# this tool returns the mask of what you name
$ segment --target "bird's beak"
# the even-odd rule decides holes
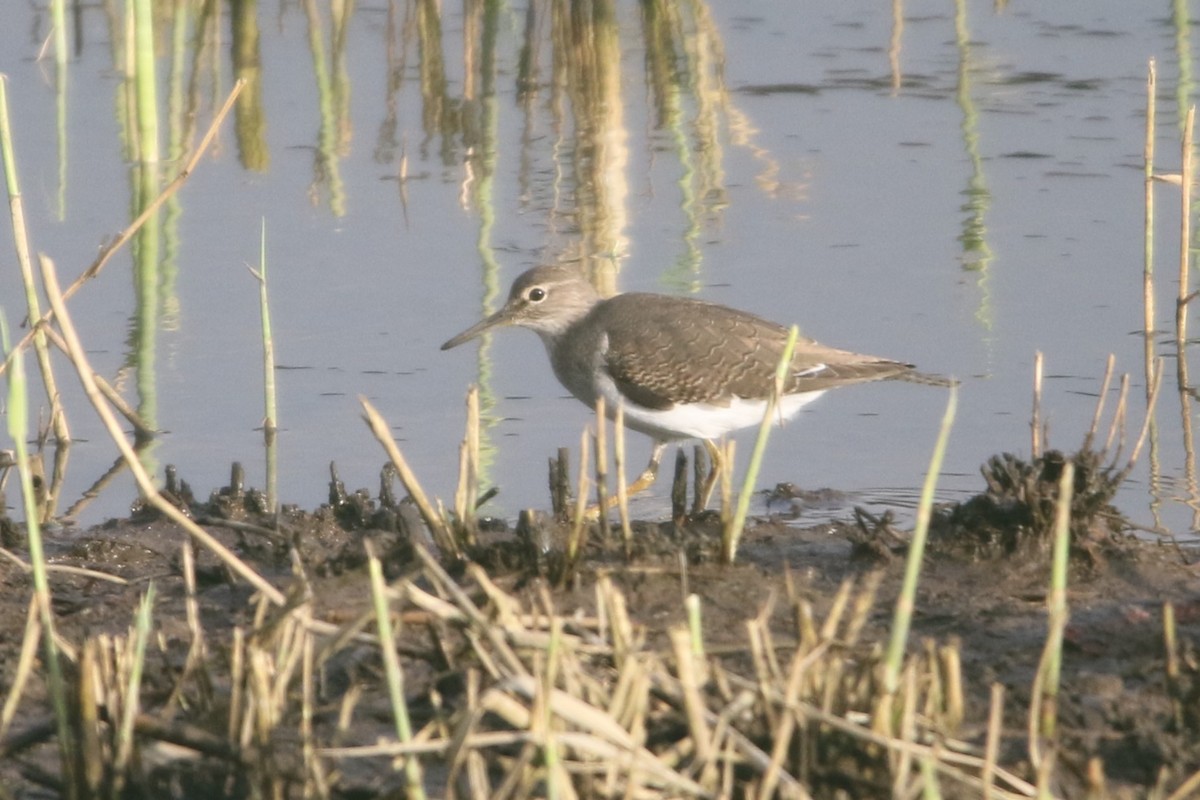
[[[511,312],[507,305],[491,315],[453,337],[440,346],[442,351],[447,350],[458,346],[470,340],[495,327],[500,327],[511,324]]]

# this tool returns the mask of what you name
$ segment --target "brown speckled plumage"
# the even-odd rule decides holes
[[[600,394],[609,397],[611,409],[620,395],[631,412],[626,423],[661,440],[701,435],[698,430],[725,432],[751,423],[748,414],[721,414],[740,400],[762,402],[769,396],[788,332],[784,327],[739,310],[694,299],[654,294],[630,293],[603,299],[577,271],[565,267],[545,266],[532,269],[517,277],[504,308],[445,343],[443,349],[454,347],[496,326],[513,325],[532,329],[542,337],[557,377],[577,398],[592,406]],[[910,364],[830,348],[802,337],[795,348],[783,417],[822,391],[849,384],[889,378],[922,379]],[[699,410],[684,414],[683,409],[693,407]]]
[[[608,332],[605,366],[623,393],[638,404],[665,409],[676,403],[727,403],[732,397],[765,398],[772,389],[777,365],[789,336],[786,328],[742,311],[698,300],[670,296],[632,293],[619,295],[597,304],[582,322]],[[792,374],[784,389],[787,394],[820,391],[842,385],[891,377],[913,369],[910,365],[825,347],[803,337],[797,342],[792,361]]]

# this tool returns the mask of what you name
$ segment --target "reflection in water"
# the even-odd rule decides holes
[[[578,238],[564,255],[567,260],[577,260],[603,295],[616,292],[616,274],[620,260],[628,256],[628,175],[628,133],[625,129],[624,99],[621,94],[621,66],[616,14],[612,0],[592,0],[588,2],[551,1],[550,27],[553,49],[552,106],[555,116],[555,138],[561,141],[566,134],[565,122],[560,113],[564,98],[569,104],[575,140],[562,151],[569,165],[574,169],[573,195],[557,195],[573,203],[573,207],[554,209],[577,225]]]
[[[903,77],[900,63],[904,26],[903,0],[892,0],[892,23],[891,36],[889,41],[888,54],[891,79],[891,92],[893,96],[897,96],[902,85]]]
[[[986,213],[991,201],[979,146],[978,111],[971,93],[971,48],[965,0],[955,0],[955,39],[959,55],[956,96],[962,115],[961,129],[964,147],[971,165],[971,173],[963,193],[967,199],[962,208],[967,214],[963,221],[963,230],[959,238],[962,247],[964,268],[979,273],[978,284],[980,295],[976,318],[989,335],[993,329],[994,315],[990,287],[990,270],[993,254],[987,239]]]
[[[422,125],[425,136],[420,145],[421,160],[428,160],[430,142],[436,138],[440,140],[439,151],[443,165],[449,166],[454,163],[452,137],[457,130],[455,115],[448,113],[449,102],[444,56],[442,50],[442,30],[439,4],[434,0],[415,0],[417,7],[417,17],[418,64],[422,103]]]
[[[188,130],[185,120],[185,102],[184,93],[187,47],[186,40],[189,14],[184,4],[176,4],[173,9],[171,30],[170,65],[168,76],[167,107],[167,164],[173,169],[180,168],[186,155]],[[174,195],[165,202],[161,293],[162,313],[160,325],[166,331],[179,331],[181,310],[178,289],[179,258],[181,244],[179,230],[182,214],[182,207],[178,195]]]
[[[66,24],[65,1],[59,0],[51,4],[55,62],[56,133],[58,162],[57,215],[59,222],[66,220],[66,196],[68,155],[67,116],[68,56],[66,40]]]
[[[328,65],[325,54],[323,21],[314,0],[305,0],[304,8],[309,30],[309,44],[314,70],[320,115],[320,127],[314,161],[314,176],[310,191],[313,204],[317,204],[321,188],[328,189],[330,210],[335,217],[345,216],[346,208],[345,188],[340,170],[340,160],[348,152],[352,131],[349,115],[350,87],[345,65],[346,30],[353,8],[353,3],[333,3],[331,9],[331,36],[332,50]]]
[[[630,137],[626,112],[644,96],[657,153],[669,153],[685,224],[679,229],[679,254],[666,271],[667,282],[692,291],[701,285],[701,235],[727,205],[724,137],[767,165],[756,179],[772,196],[779,191],[778,166],[766,150],[753,145],[754,127],[730,100],[724,77],[724,49],[720,31],[705,2],[652,0],[619,8],[615,0],[531,0],[524,12],[515,74],[517,106],[523,125],[517,179],[523,210],[545,216],[547,260],[578,263],[606,295],[617,291],[619,269],[630,250]],[[122,158],[128,165],[131,219],[148,210],[162,188],[163,165],[181,166],[193,146],[206,88],[213,106],[222,89],[222,59],[246,85],[237,101],[234,131],[239,162],[247,171],[265,173],[272,168],[258,0],[229,0],[229,45],[222,44],[223,5],[219,0],[163,5],[141,0],[128,5],[106,0],[101,7],[115,70],[124,77],[113,97]],[[446,58],[447,29],[437,0],[389,0],[386,6],[386,94],[375,152],[376,162],[395,164],[405,214],[407,170],[400,97],[409,66],[419,78],[422,159],[433,156],[461,176],[460,206],[478,217],[476,248],[483,266],[481,303],[486,308],[497,304],[503,282],[493,239],[497,217],[495,179],[501,106],[496,96],[504,6],[493,0],[466,0],[462,13],[461,96],[454,96]],[[134,300],[125,361],[117,382],[137,387],[137,412],[146,425],[134,434],[147,471],[156,473],[153,430],[158,427],[158,353],[160,330],[182,331],[184,317],[177,291],[184,206],[175,195],[138,230],[132,241]],[[340,162],[351,152],[350,81],[346,58],[354,3],[305,0],[299,6],[305,18],[319,114],[310,197],[338,218],[347,212]],[[66,27],[54,16],[59,71],[60,198],[66,198]],[[619,17],[638,14],[643,38],[642,93],[622,57]],[[483,419],[494,408],[489,347],[478,350]],[[158,64],[167,68],[165,160],[159,150]]]
[[[230,0],[230,19],[232,34],[231,51],[234,79],[243,79],[246,83],[235,108],[235,131],[240,164],[251,172],[266,172],[270,165],[270,155],[266,135],[266,118],[263,106],[263,75],[261,58],[257,0]]]
[[[157,62],[155,56],[153,13],[150,0],[139,0],[133,4],[133,73],[126,76],[127,91],[133,98],[136,157],[129,170],[132,204],[130,218],[135,219],[153,203],[160,190],[159,172],[161,164],[159,134]],[[160,216],[157,210],[133,238],[135,310],[130,332],[130,350],[126,363],[136,371],[139,416],[152,429],[158,429],[157,363],[160,298]],[[138,431],[139,457],[147,473],[152,476],[157,476],[156,441],[148,440]]]
[[[680,206],[687,220],[683,232],[682,251],[664,277],[667,282],[679,288],[694,291],[699,288],[701,253],[699,240],[705,223],[727,205],[721,121],[731,110],[724,80],[724,54],[719,32],[705,3],[695,2],[682,5],[666,2],[643,3],[642,17],[646,44],[647,80],[651,87],[658,128],[670,133],[675,155],[680,165]],[[685,113],[689,96],[695,106],[690,122]]]
[[[1175,35],[1175,52],[1178,75],[1174,85],[1175,91],[1178,130],[1182,133],[1184,128],[1187,109],[1194,103],[1192,99],[1195,88],[1192,68],[1189,5],[1185,0],[1171,0],[1171,17],[1172,29]]]
[[[1196,252],[1200,226],[1192,227],[1196,199],[1193,195],[1194,134],[1194,80],[1192,67],[1190,31],[1191,25],[1188,4],[1179,0],[1171,2],[1171,21],[1175,36],[1175,51],[1178,74],[1175,82],[1177,123],[1182,134],[1181,142],[1182,204],[1181,212],[1182,231],[1180,246],[1180,266],[1179,299],[1176,306],[1176,343],[1177,381],[1184,452],[1184,502],[1193,510],[1191,525],[1193,531],[1200,530],[1200,477],[1197,472],[1197,459],[1191,411],[1196,391],[1190,384],[1189,379],[1186,329],[1188,299],[1192,288],[1188,280],[1189,268]]]
[[[623,75],[617,9],[612,0],[574,3],[563,0],[534,0],[526,9],[517,65],[516,92],[523,121],[518,174],[521,201],[526,210],[546,214],[552,252],[547,260],[579,264],[603,294],[615,293],[620,262],[629,255],[629,137],[626,120],[628,77]],[[646,2],[641,7],[645,77],[653,108],[655,129],[668,132],[679,171],[680,207],[687,221],[682,236],[682,253],[666,276],[674,282],[690,286],[698,279],[700,262],[699,238],[703,223],[726,205],[720,119],[733,114],[723,79],[724,61],[719,32],[704,3]],[[466,154],[462,204],[472,203],[480,215],[478,248],[483,266],[483,310],[485,314],[500,301],[500,269],[490,243],[495,214],[492,195],[496,126],[495,69],[496,3],[467,2],[464,13],[464,90],[458,118]],[[446,143],[454,131],[449,119],[444,70],[430,33],[441,29],[433,7],[419,1],[417,17],[422,58],[422,116],[427,136],[439,131]],[[485,342],[478,353],[483,419],[487,428],[494,426],[494,395],[490,388],[490,348]],[[549,37],[548,97],[543,100],[545,41]],[[550,147],[542,135],[541,113],[549,113]],[[684,115],[684,99],[690,97],[694,105],[691,120]],[[535,176],[548,170],[555,178],[541,183]],[[537,186],[550,189],[549,197],[537,197]]]
[[[320,116],[299,124],[313,150],[312,198],[327,219],[348,213],[350,181],[373,169],[396,181],[400,199],[395,228],[404,233],[410,189],[419,200],[458,200],[456,243],[473,242],[481,268],[478,287],[460,296],[489,310],[498,304],[504,280],[499,260],[576,262],[609,294],[644,236],[670,231],[653,247],[663,281],[676,290],[693,291],[708,279],[703,258],[729,203],[727,181],[766,197],[793,200],[808,184],[784,178],[789,164],[755,143],[760,134],[726,88],[725,46],[737,44],[743,56],[786,27],[764,12],[762,21],[716,6],[727,18],[723,32],[703,1],[531,0],[519,8],[484,0],[449,7],[434,0],[389,0],[371,5],[310,0],[276,6],[247,0],[156,3],[155,31],[165,78],[165,164],[178,165],[194,145],[197,121],[233,76],[248,79],[234,129],[238,159],[247,171],[271,171],[270,138],[295,123],[274,118],[270,86],[292,86]],[[979,123],[994,89],[977,83],[979,51],[971,42],[965,1],[956,2],[954,45],[917,50],[912,43],[943,18],[905,17],[903,0],[892,0],[891,13],[841,27],[870,40],[831,39],[825,51],[771,64],[778,76],[737,63],[738,75],[781,80],[780,87],[805,85],[786,68],[826,70],[812,85],[823,103],[772,101],[771,134],[806,139],[795,159],[826,145],[803,130],[779,132],[773,128],[786,114],[837,111],[903,91],[905,84],[954,89],[924,92],[952,115],[958,102],[958,131],[946,130],[945,146],[968,156],[967,178],[957,177],[962,207],[945,238],[979,282],[967,303],[987,337],[993,336],[993,286],[1014,276],[993,274],[993,246],[1005,241],[1006,265],[1018,267],[1015,247],[991,218],[1010,166],[992,160]],[[134,246],[136,301],[124,379],[152,426],[158,415],[155,381],[160,328],[190,334],[176,291],[184,208],[174,201],[139,234]],[[128,78],[114,94],[122,158],[129,162],[130,214],[138,214],[161,188],[161,165],[144,151],[159,140],[136,97],[140,74],[123,1],[74,5],[112,49],[111,64]],[[1167,92],[1185,102],[1193,93],[1187,4],[1175,1],[1171,17],[1180,75]],[[88,160],[67,150],[67,121],[79,126],[80,111],[65,108],[67,63],[52,85],[59,107],[59,176]],[[352,76],[360,82],[360,129],[378,134],[356,162],[350,105]],[[491,352],[486,344],[478,352],[484,419],[495,416]],[[273,61],[275,32],[307,34],[307,43],[287,52],[300,61]],[[313,80],[290,80],[271,73],[311,59]],[[673,217],[650,226],[637,217],[656,191],[654,208]],[[72,194],[50,180],[46,194],[61,213]],[[1195,469],[1168,462],[1169,475],[1194,480]],[[47,37],[49,13],[39,9],[32,29]],[[977,36],[991,44],[986,19],[973,18]],[[55,16],[55,56],[63,53]],[[86,85],[75,71],[70,88]],[[865,80],[855,70],[874,70]]]
[[[1146,94],[1146,135],[1143,154],[1144,164],[1143,299],[1143,351],[1145,392],[1148,420],[1148,474],[1149,508],[1154,528],[1164,528],[1161,514],[1163,485],[1158,433],[1157,409],[1150,404],[1155,373],[1162,365],[1156,366],[1155,342],[1156,328],[1154,285],[1154,239],[1153,234],[1154,212],[1154,179],[1157,81],[1155,59],[1150,59],[1148,67]]]
[[[486,304],[494,303],[499,293],[501,268],[492,241],[496,217],[494,185],[497,153],[498,112],[496,94],[496,47],[499,19],[499,6],[495,0],[467,0],[464,5],[464,28],[463,137],[466,157],[461,199],[464,209],[472,205],[480,215],[476,246],[483,267]],[[477,404],[480,418],[487,421],[489,429],[495,422],[494,410],[497,400],[491,385],[491,364],[485,348],[479,348],[479,386],[477,399],[467,401]],[[476,459],[479,478],[487,485],[493,480],[492,469],[497,451],[490,440],[477,442],[470,449]]]

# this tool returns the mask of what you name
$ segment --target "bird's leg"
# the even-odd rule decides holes
[[[632,495],[645,490],[655,482],[662,457],[667,445],[666,441],[656,441],[648,465],[634,482],[627,489],[627,495]]]
[[[697,507],[701,510],[706,509],[710,499],[724,465],[720,448],[712,441],[708,439],[702,440],[710,457],[710,470],[702,488],[696,487],[700,493],[697,499]]]
[[[648,465],[634,482],[626,488],[627,497],[645,490],[655,482],[663,453],[664,453],[668,443],[664,441],[656,441]],[[593,520],[599,517],[599,505],[590,505],[585,512],[587,518]],[[618,500],[616,493],[612,493],[607,497],[606,508],[610,509],[616,507]]]

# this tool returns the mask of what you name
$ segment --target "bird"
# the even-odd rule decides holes
[[[625,425],[651,437],[655,443],[648,466],[629,488],[631,495],[654,483],[664,450],[671,441],[702,439],[716,467],[720,457],[714,441],[730,431],[761,423],[775,383],[776,370],[789,337],[789,329],[745,311],[695,298],[649,293],[621,293],[604,298],[577,268],[546,264],[529,269],[515,279],[503,307],[440,345],[445,352],[496,328],[512,326],[530,329],[541,338],[558,381],[575,397],[593,409],[601,397],[610,416],[623,402]],[[829,389],[888,378],[949,386],[945,379],[917,372],[913,364],[828,347],[806,337],[798,337],[776,413],[782,422]],[[717,471],[714,467],[701,503],[706,505]]]

